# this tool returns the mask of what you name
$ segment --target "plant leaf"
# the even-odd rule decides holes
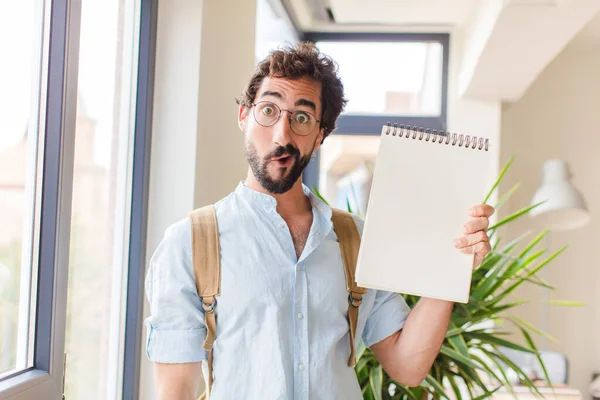
[[[448,398],[443,387],[432,375],[428,375],[426,378],[426,382],[431,385],[434,389],[440,396],[442,398],[448,399]]]
[[[452,328],[448,330],[446,334],[446,338],[448,338],[460,334],[466,330],[466,328],[462,327],[460,328]]]
[[[485,352],[494,357],[498,358],[516,372],[530,389],[534,389],[537,394],[543,397],[536,386],[522,369],[507,357],[503,354],[499,352],[492,352],[486,351],[482,348]]]
[[[524,256],[520,256],[518,262],[513,262],[509,268],[505,272],[506,277],[513,277],[520,273],[521,271],[526,270],[528,275],[530,271],[527,270],[527,267],[544,254],[547,250],[543,249],[536,252],[523,260]]]
[[[494,389],[483,394],[482,395],[475,398],[472,400],[482,400],[490,398],[492,394],[499,390],[502,387],[500,386],[499,386]]]
[[[382,387],[383,381],[382,366],[378,365],[371,369],[369,380],[372,392],[375,400],[382,400]]]
[[[545,288],[551,290],[555,290],[555,287],[551,285],[550,284],[539,277],[535,276],[527,278],[526,277],[525,282],[526,282]],[[559,305],[561,304],[556,304]]]
[[[455,395],[457,400],[462,398],[462,395],[458,386],[458,385],[455,380],[455,377],[451,376],[446,378],[448,379],[448,381],[450,384]]]
[[[527,213],[534,208],[542,204],[544,202],[541,202],[534,204],[521,209],[506,217],[500,221],[488,228],[488,230],[494,230],[501,226],[518,218]]]
[[[421,388],[409,388],[401,386],[397,386],[397,393],[395,394],[393,398],[396,399],[406,399],[401,395],[405,394],[411,398],[409,399],[416,400],[420,400],[420,394],[415,394],[414,392],[419,390]]]
[[[317,188],[317,187],[313,185],[312,188],[312,190],[318,198],[326,204],[329,205],[329,204],[320,193]]]
[[[565,246],[554,253],[536,267],[530,271],[524,276],[520,277],[516,282],[511,285],[500,294],[498,295],[492,300],[490,305],[496,304],[517,288],[526,279],[534,275],[535,274],[546,265],[564,251],[567,247]]]
[[[358,208],[359,201],[358,203],[358,198],[356,194],[355,188],[353,183],[351,179],[350,184],[350,186],[355,203],[357,205],[357,209],[356,211],[358,215],[362,215],[362,213],[359,207]],[[348,204],[349,209],[350,207],[349,202]],[[348,202],[348,198],[347,201]]]
[[[537,235],[527,247],[523,249],[519,256],[520,258],[523,257],[529,253],[531,249],[532,249],[548,234],[549,230],[550,229],[546,229]]]
[[[363,358],[359,360],[356,365],[356,370],[360,371],[361,370],[368,364],[368,360],[367,358]]]
[[[520,182],[519,182],[512,186],[504,195],[502,195],[498,200],[498,201],[494,207],[496,211],[514,194],[519,187],[520,186]]]
[[[481,279],[479,284],[477,288],[473,291],[473,297],[480,299],[485,299],[494,291],[497,286],[502,286],[500,285],[506,280],[502,279],[505,265],[507,264],[509,260],[505,260],[501,264],[497,266],[492,269],[490,269],[491,273],[487,276]]]
[[[582,307],[586,306],[586,304],[581,302],[574,301],[560,300],[549,300],[548,299],[547,304],[559,306],[576,307]]]
[[[522,327],[534,332],[539,335],[552,342],[557,343],[558,341],[557,339],[545,332],[537,328],[528,322],[519,317],[513,315],[505,319],[510,321],[519,327]]]
[[[371,386],[370,385],[366,385],[363,390],[363,400],[376,400],[374,397]]]
[[[442,345],[440,352],[445,355],[451,358],[457,362],[459,362],[471,368],[475,369],[479,369],[479,366],[473,362],[468,358],[464,356],[458,352],[449,347],[445,345]]]
[[[494,191],[498,186],[502,179],[505,174],[514,160],[514,156],[511,156],[503,168],[500,172],[498,177],[497,178],[492,187],[488,192],[483,201],[482,204],[486,204],[490,197]]]
[[[501,346],[513,349],[518,351],[535,354],[535,351],[525,347],[504,339],[482,332],[465,332],[463,336],[479,340],[482,342],[489,344]]]
[[[454,349],[463,355],[463,356],[467,357],[469,356],[468,349],[467,345],[462,335],[455,335],[448,338],[448,341]],[[455,328],[454,326],[451,327]]]
[[[530,302],[530,300],[522,299],[524,300],[520,300],[510,303],[504,304],[500,306],[488,307],[482,307],[480,311],[474,313],[475,316],[488,317],[491,315],[498,315],[502,312],[508,309],[516,307]]]
[[[457,366],[460,374],[465,381],[469,383],[472,389],[476,384],[483,392],[487,391],[487,388],[485,384],[478,375],[476,371],[469,369],[467,369],[461,366]],[[473,390],[469,390],[471,397],[474,397],[472,391]],[[466,386],[469,388],[469,385]]]
[[[488,363],[476,355],[472,354],[471,357],[472,358],[478,362],[480,363],[483,368],[484,369],[499,382],[503,382],[502,381],[488,364]]]
[[[363,342],[361,339],[357,347],[357,352],[356,356],[357,360],[360,360],[365,352],[367,348]]]
[[[528,332],[525,329],[521,328],[520,329],[526,341],[533,350],[535,351],[537,360],[542,368],[546,381],[550,386],[552,383],[545,365],[535,344]]]

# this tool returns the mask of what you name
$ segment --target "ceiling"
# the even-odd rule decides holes
[[[330,25],[387,25],[412,27],[417,26],[427,26],[450,27],[464,24],[472,13],[474,8],[483,0],[347,0],[287,0],[298,20],[302,30],[313,30],[317,27],[321,28],[323,24]]]
[[[463,24],[468,18],[473,8],[480,0],[372,0],[368,1],[360,0],[329,0],[335,21],[344,24],[387,24],[441,26],[453,26]]]

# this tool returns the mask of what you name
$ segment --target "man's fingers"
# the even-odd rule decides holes
[[[480,242],[473,246],[462,248],[460,250],[461,253],[466,254],[479,254],[486,255],[491,251],[491,247],[490,243],[486,241],[487,242]]]
[[[466,234],[472,234],[477,232],[478,231],[486,231],[489,226],[489,219],[486,217],[480,217],[466,223],[463,228],[463,232]]]
[[[460,238],[455,240],[453,244],[457,248],[461,249],[467,247],[472,246],[481,242],[487,242],[489,239],[485,231],[479,231],[477,232]]]
[[[475,206],[469,210],[469,215],[473,217],[490,217],[494,214],[495,210],[492,206],[485,204],[482,204]]]

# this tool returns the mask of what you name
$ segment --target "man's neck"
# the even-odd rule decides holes
[[[253,190],[273,196],[277,202],[277,210],[280,215],[285,216],[292,216],[312,210],[312,206],[309,198],[305,195],[300,177],[291,189],[284,193],[280,194],[274,194],[267,191],[256,179],[251,170],[249,170],[244,185]]]

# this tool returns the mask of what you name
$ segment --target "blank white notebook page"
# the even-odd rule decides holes
[[[467,211],[473,206],[481,203],[490,185],[488,174],[491,160],[489,151],[482,149],[449,144],[429,141],[420,138],[392,136],[393,129],[384,125],[375,167],[357,266],[356,281],[359,286],[440,299],[463,303],[468,302],[474,256],[463,254],[453,246],[453,240],[461,236],[463,225],[472,218]]]

